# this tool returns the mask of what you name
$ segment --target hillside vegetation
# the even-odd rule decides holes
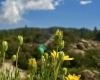
[[[24,28],[15,29],[9,30],[1,30],[0,33],[0,42],[2,45],[2,41],[6,40],[9,44],[9,47],[7,51],[6,58],[8,60],[12,58],[12,54],[13,56],[16,52],[18,47],[17,39],[16,36],[21,35],[23,36],[24,40],[24,42],[22,46],[21,44],[20,55],[19,53],[18,67],[24,70],[27,70],[28,68],[28,64],[26,63],[28,59],[32,57],[36,58],[36,60],[39,60],[41,56],[40,52],[38,50],[38,46],[41,44],[45,44],[48,40],[49,39],[53,36],[56,30],[58,29],[62,30],[64,35],[63,36],[64,42],[65,40],[65,45],[63,49],[66,52],[64,53],[70,55],[70,56],[75,58],[75,60],[71,61],[70,61],[67,65],[65,61],[63,64],[63,67],[68,67],[70,73],[82,74],[83,76],[84,78],[87,77],[83,75],[86,75],[87,74],[91,76],[91,73],[94,77],[96,75],[98,78],[100,75],[99,76],[100,66],[100,30],[98,30],[95,28],[94,30],[90,30],[85,28],[78,29],[72,28],[63,28],[57,27],[44,29],[38,28],[30,28],[26,27]],[[47,46],[45,52],[49,52],[48,53],[54,49],[55,49],[55,45],[53,44],[51,44]],[[0,50],[2,50],[2,46],[0,45]],[[2,59],[0,60],[1,62],[2,60]],[[16,64],[14,63],[13,63],[14,65]],[[86,79],[82,79],[85,80],[87,80]],[[96,79],[97,80],[97,77]],[[99,77],[98,79],[99,80]]]

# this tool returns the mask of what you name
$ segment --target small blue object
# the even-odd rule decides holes
[[[40,54],[44,54],[45,49],[46,51],[46,46],[44,44],[40,44],[38,48],[38,52],[39,50]]]

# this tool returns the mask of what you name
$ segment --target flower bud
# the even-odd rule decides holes
[[[8,50],[8,42],[7,41],[3,41],[2,44],[3,50],[6,51]]]
[[[58,28],[55,34],[56,35],[60,34],[59,33],[59,29]]]
[[[65,55],[63,51],[60,51],[59,53],[61,61],[63,61],[63,59]]]
[[[58,29],[55,34],[55,36],[62,39],[63,35],[63,32],[62,31]]]
[[[60,44],[60,48],[63,49],[64,47],[64,40],[62,40]]]
[[[50,65],[51,64],[47,63],[47,67],[50,67]]]
[[[27,78],[30,79],[31,75],[30,77],[30,73],[29,75],[28,73]]]
[[[67,73],[67,68],[63,68],[63,74],[66,75]]]
[[[42,56],[42,60],[43,64],[45,62],[45,58],[46,57]]]
[[[17,61],[16,60],[16,55],[13,55],[11,59],[12,59],[13,62]]]
[[[47,60],[49,56],[48,53],[45,53],[44,55]]]
[[[19,35],[18,34],[18,39],[21,46],[23,43],[23,36]]]

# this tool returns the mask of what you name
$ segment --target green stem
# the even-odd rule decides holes
[[[5,52],[3,50],[3,63],[4,65],[5,57]]]
[[[54,73],[54,80],[57,80],[58,72],[60,63],[58,58],[56,62],[55,61]],[[59,47],[57,45],[56,51],[58,52],[59,51]],[[57,54],[56,55],[57,57]],[[59,54],[58,53],[58,55],[59,55]]]
[[[65,76],[64,74],[62,78],[64,79],[62,80],[65,80],[64,76]]]
[[[18,67],[18,59],[20,47],[19,45],[16,55],[16,71]]]
[[[55,71],[54,75],[55,79],[53,80],[57,80],[59,70],[60,66],[60,61],[57,66],[56,68],[55,66]]]

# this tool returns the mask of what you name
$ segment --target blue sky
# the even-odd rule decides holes
[[[22,27],[26,24],[31,27],[41,27],[45,28],[53,26],[71,27],[79,28],[82,27],[90,28],[90,29],[95,27],[93,26],[98,26],[96,27],[100,28],[100,0],[47,0],[47,2],[45,2],[46,0],[41,1],[41,5],[38,4],[40,0],[36,1],[38,2],[36,4],[35,0],[30,0],[31,1],[29,5],[29,0],[26,1],[26,2],[21,3],[19,0],[14,3],[13,0],[0,0],[0,18],[0,29],[6,29]],[[26,8],[24,5],[28,4]],[[26,0],[21,0],[24,1]],[[21,6],[22,4],[23,6]]]

